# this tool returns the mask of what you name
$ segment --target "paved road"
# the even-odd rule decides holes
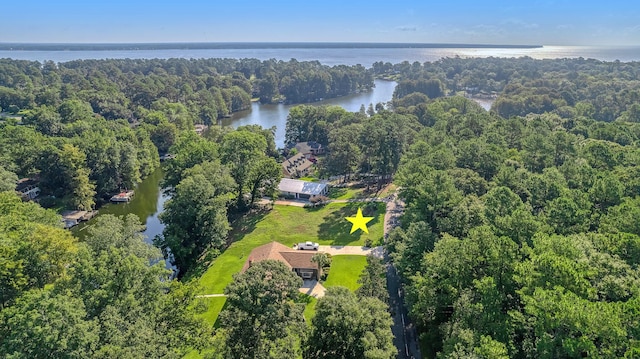
[[[394,335],[394,343],[398,350],[398,358],[403,359],[417,359],[422,358],[419,350],[417,333],[415,327],[408,317],[408,311],[404,303],[404,295],[399,275],[387,255],[386,258],[388,263],[386,275],[387,277],[387,286],[389,294],[389,302],[393,319],[392,331]],[[394,195],[391,201],[387,202],[387,210],[385,214],[384,229],[384,237],[386,241],[389,231],[399,224],[398,219],[402,214],[404,210],[404,203]]]

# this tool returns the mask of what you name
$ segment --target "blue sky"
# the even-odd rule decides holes
[[[23,1],[9,0],[1,6],[3,15],[0,21],[0,42],[259,42],[263,41],[364,42],[488,43],[495,44],[590,45],[640,45],[640,2],[636,0],[580,1],[553,0],[507,1],[441,0],[437,1],[379,0],[362,1],[328,0],[318,2],[270,0],[208,0],[142,1],[138,0],[82,1],[57,0]]]

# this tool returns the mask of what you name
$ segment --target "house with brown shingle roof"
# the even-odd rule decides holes
[[[311,171],[313,164],[311,161],[306,158],[304,154],[299,153],[286,160],[281,164],[283,171],[283,175],[290,178],[303,177],[308,175]]]
[[[242,268],[242,272],[248,269],[252,264],[265,260],[276,260],[282,262],[298,275],[304,279],[314,279],[319,280],[321,276],[321,270],[317,263],[312,262],[312,258],[318,251],[309,251],[295,250],[279,243],[274,241],[258,247],[254,248],[249,255]]]

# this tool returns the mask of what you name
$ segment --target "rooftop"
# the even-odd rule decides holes
[[[303,153],[299,153],[286,160],[282,163],[282,167],[289,173],[291,173],[294,171],[303,171],[312,166],[314,163],[308,160]]]
[[[321,194],[327,185],[323,183],[310,182],[299,180],[294,179],[282,178],[277,188],[282,192],[298,193],[310,195],[317,195]]]
[[[300,153],[307,154],[314,152],[311,150],[319,151],[322,147],[322,145],[314,141],[308,141],[306,142],[299,142],[295,144],[295,147]]]
[[[16,191],[20,192],[26,189],[29,189],[34,187],[38,185],[38,181],[36,179],[28,178],[22,178],[17,181],[16,186]]]
[[[254,248],[245,262],[242,269],[243,273],[251,264],[266,260],[275,260],[283,262],[290,268],[317,269],[317,264],[311,261],[311,258],[318,252],[304,251],[298,251],[277,242],[273,241],[264,245]]]

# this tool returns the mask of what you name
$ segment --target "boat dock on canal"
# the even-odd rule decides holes
[[[132,198],[134,194],[134,190],[130,190],[128,191],[124,191],[117,194],[111,197],[110,201],[113,202],[129,202]]]

